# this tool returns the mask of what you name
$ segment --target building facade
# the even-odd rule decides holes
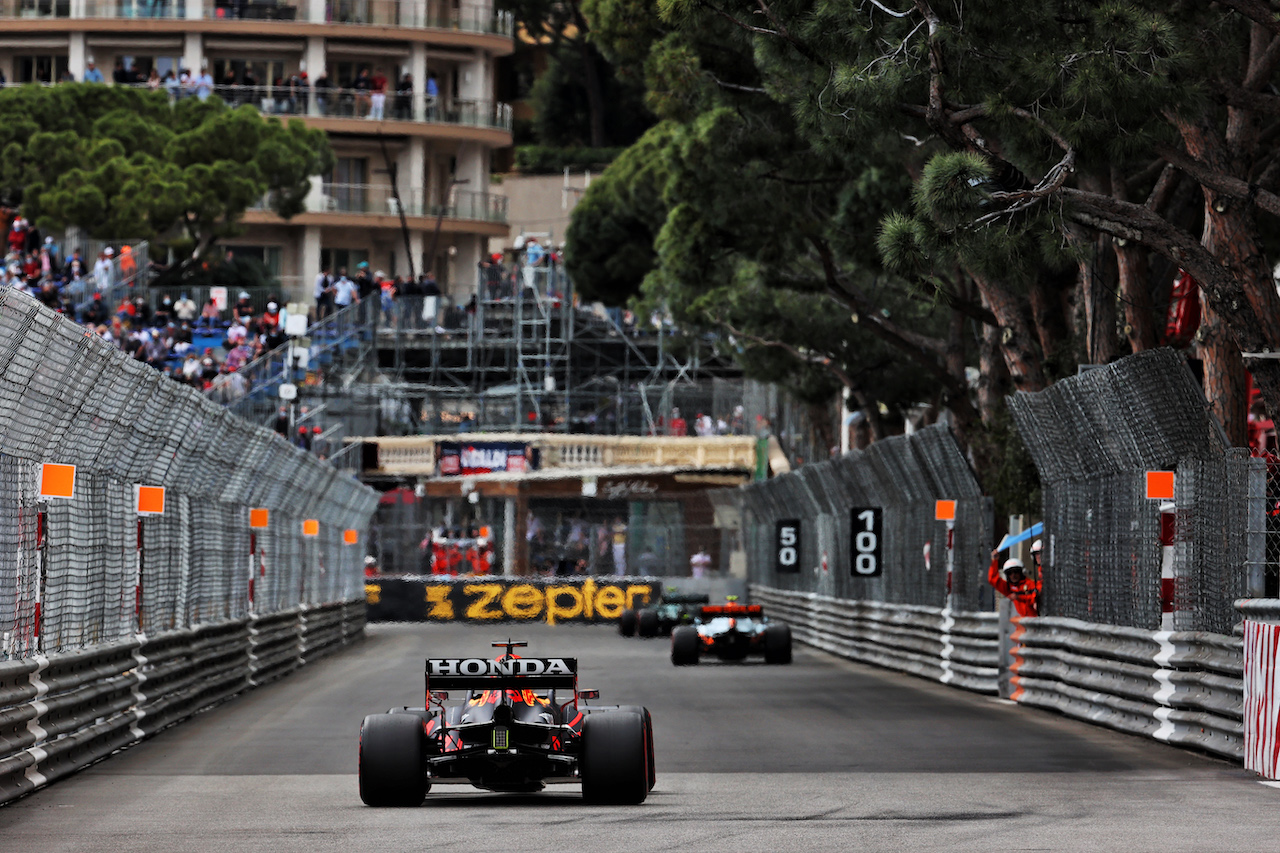
[[[490,191],[490,152],[512,144],[511,109],[493,100],[495,59],[513,51],[512,20],[487,2],[468,3],[455,0],[0,0],[0,69],[9,85],[93,79],[144,86],[148,77],[175,97],[201,97],[194,82],[181,83],[184,69],[193,80],[207,73],[214,93],[233,104],[247,104],[284,120],[296,117],[328,134],[337,161],[332,174],[316,177],[305,212],[285,222],[264,205],[245,214],[243,234],[224,243],[238,254],[260,257],[293,300],[310,301],[313,278],[324,264],[353,271],[362,260],[391,276],[432,271],[454,296],[465,298],[475,288],[475,270],[490,237],[507,236],[507,199]]]

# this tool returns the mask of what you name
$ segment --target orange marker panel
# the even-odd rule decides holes
[[[139,485],[137,489],[136,504],[136,511],[140,514],[152,514],[156,515],[163,514],[165,510],[165,487]]]
[[[359,535],[357,529],[345,529],[343,538],[346,544],[357,544],[359,540]]]
[[[1174,500],[1175,472],[1166,471],[1147,471],[1146,476],[1146,498],[1151,499]]]
[[[937,500],[935,506],[935,516],[936,520],[947,521],[954,521],[956,518],[956,511],[957,501],[953,500]]]
[[[265,508],[250,508],[249,525],[252,529],[264,529],[268,527],[269,519],[269,510]]]
[[[303,521],[302,528],[303,535],[307,537],[315,537],[319,535],[319,522],[315,519],[307,519]]]
[[[40,498],[74,498],[76,466],[67,464],[43,463],[41,469]]]

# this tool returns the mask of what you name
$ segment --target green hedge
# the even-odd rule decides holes
[[[614,160],[626,148],[620,147],[592,148],[588,147],[568,148],[535,145],[517,146],[515,153],[515,170],[528,174],[542,174],[563,172],[565,167],[580,171],[587,169],[602,169]]]

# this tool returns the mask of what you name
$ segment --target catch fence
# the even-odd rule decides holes
[[[378,499],[371,490],[264,429],[252,425],[110,346],[104,340],[15,290],[0,293],[0,626],[4,657],[21,658],[262,613],[358,598],[362,590],[361,549],[344,541],[344,530],[357,530],[359,540]],[[75,464],[75,493],[71,499],[41,497],[41,463]],[[135,485],[166,487],[165,513],[142,518],[135,510]],[[268,510],[267,528],[250,529],[250,508]],[[304,534],[303,520],[317,521],[313,536]]]
[[[1058,383],[1041,393],[1019,393],[1008,401],[1025,444],[1039,471],[1044,493],[1044,573],[1040,613],[1117,626],[1231,633],[1239,619],[1232,605],[1235,598],[1262,593],[1260,580],[1267,525],[1263,512],[1268,464],[1228,445],[1196,381],[1180,355],[1163,349],[1145,352]],[[1176,475],[1173,500],[1147,499],[1146,472],[1171,470]]]
[[[722,490],[712,495],[722,521],[737,500],[741,499],[742,530],[751,584],[774,589],[869,601],[940,607],[950,604],[956,611],[990,610],[991,594],[984,581],[992,533],[992,503],[982,492],[947,425],[935,425],[908,436],[895,436],[828,462],[807,465],[790,474],[734,490]],[[956,501],[954,522],[936,520],[938,500]],[[794,563],[789,552],[785,528],[796,527]]]

